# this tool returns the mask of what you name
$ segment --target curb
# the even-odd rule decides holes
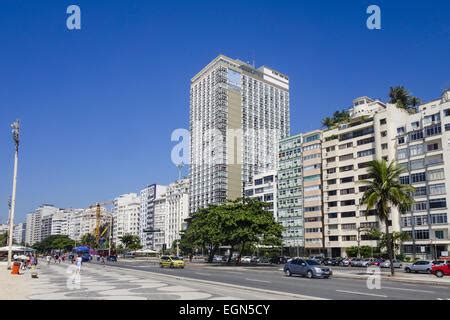
[[[224,286],[238,289],[246,291],[261,293],[265,293],[289,297],[292,297],[303,300],[329,300],[329,299],[311,296],[297,294],[285,292],[262,289],[257,288],[245,287],[238,285],[231,284],[220,282],[205,280],[186,277],[171,275],[149,271],[137,270],[119,266],[106,266],[109,267],[116,268],[129,271],[136,273],[140,273],[144,275],[146,274],[150,274],[155,276],[164,277],[180,280],[186,280],[199,283],[210,284],[218,286]]]
[[[435,285],[440,286],[450,286],[450,283],[440,282],[428,280],[414,279],[399,278],[387,276],[382,275],[381,278],[383,280],[388,280],[398,282],[417,284]],[[337,273],[333,272],[333,277],[338,278],[349,278],[354,279],[367,280],[367,278],[371,274],[363,275],[345,274],[341,273]]]

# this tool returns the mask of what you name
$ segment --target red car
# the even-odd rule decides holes
[[[439,265],[434,265],[433,264],[431,273],[437,276],[438,277],[442,277],[445,275],[450,275],[450,261],[446,261],[446,263],[438,264]]]

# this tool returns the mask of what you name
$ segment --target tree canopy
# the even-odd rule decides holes
[[[140,240],[139,236],[130,234],[124,234],[123,236],[119,237],[120,240],[123,245],[124,245],[125,249],[134,250],[140,249],[142,247],[140,244]]]
[[[420,98],[411,95],[405,87],[401,86],[396,86],[394,87],[390,87],[389,93],[388,95],[390,99],[389,103],[396,104],[398,108],[404,109],[412,113],[416,112],[416,107],[422,103]]]
[[[340,111],[335,111],[332,116],[333,117],[325,117],[322,121],[322,125],[330,129],[342,123],[345,123],[350,121],[350,115],[348,111],[347,110],[344,110]]]
[[[221,205],[211,205],[194,213],[187,229],[181,237],[180,246],[182,248],[190,246],[196,247],[210,248],[209,257],[210,263],[220,245],[228,245],[233,248],[240,247],[242,253],[246,246],[260,244],[277,246],[281,245],[282,226],[275,221],[272,213],[266,210],[268,204],[249,198],[240,198]]]
[[[54,249],[71,251],[72,250],[75,243],[75,241],[71,239],[66,235],[51,235],[39,242],[35,243],[32,247],[38,251],[39,252],[48,252]]]

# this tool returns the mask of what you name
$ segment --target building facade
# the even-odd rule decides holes
[[[139,236],[140,234],[140,230],[141,198],[135,193],[128,193],[120,196],[114,199],[113,222],[113,242],[117,244],[121,244],[120,238],[125,235],[128,234]]]
[[[288,249],[290,256],[295,255],[300,256],[304,250],[303,204],[303,195],[302,186],[303,182],[302,173],[303,168],[302,161],[302,135],[298,134],[282,139],[279,144],[278,177],[277,189],[278,191],[277,201],[278,199],[277,208],[278,222],[284,227],[283,236],[283,246]]]
[[[20,223],[16,225],[15,225],[13,230],[13,241],[18,244],[22,245],[25,244],[26,232],[26,223]]]
[[[219,204],[242,196],[243,182],[249,182],[254,175],[269,170],[275,170],[277,166],[277,150],[278,140],[289,135],[290,116],[289,111],[289,80],[286,75],[264,66],[257,69],[247,63],[220,55],[192,78],[190,90],[190,131],[191,135],[190,156],[190,214],[209,204]]]
[[[185,220],[189,215],[189,179],[182,179],[170,184],[167,189],[166,198],[166,206],[167,212],[165,228],[165,243],[167,244],[167,248],[171,248],[174,241],[180,239],[180,232],[184,230]]]
[[[154,232],[154,236],[152,249],[156,251],[160,252],[167,247],[165,236],[166,223],[168,215],[167,208],[166,194],[162,194],[161,196],[155,199],[154,204],[154,227],[156,232]]]
[[[375,209],[367,211],[365,206],[360,201],[367,187],[358,181],[367,179],[367,166],[370,161],[383,159],[387,161],[395,160],[396,152],[395,143],[397,135],[397,129],[409,116],[408,112],[395,106],[365,97],[353,100],[353,107],[349,109],[351,119],[349,123],[339,125],[335,128],[323,132],[322,158],[323,195],[324,209],[325,244],[329,256],[347,256],[346,248],[361,245],[376,247],[378,242],[369,239],[367,232],[373,228],[384,230],[384,223],[380,223]],[[391,208],[390,231],[400,231],[399,214],[397,208]]]
[[[405,173],[401,175],[400,182],[410,184],[415,187],[414,198],[415,202],[410,211],[401,215],[400,225],[402,230],[409,234],[410,240],[403,243],[402,252],[408,256],[425,259],[437,259],[441,256],[448,255],[450,242],[449,237],[449,214],[448,205],[450,200],[448,190],[450,190],[450,90],[446,90],[440,98],[419,106],[418,113],[409,116],[407,120],[396,128],[397,137],[395,141],[397,150],[397,161],[405,169]]]
[[[165,194],[167,190],[167,186],[152,184],[140,191],[140,202],[141,200],[140,209],[141,210],[140,217],[140,234],[141,244],[144,249],[152,249],[154,244],[154,232],[147,232],[155,229],[155,201],[161,198]]]
[[[253,178],[251,182],[245,184],[244,191],[244,196],[246,197],[253,198],[268,204],[267,210],[271,212],[276,220],[278,220],[277,201],[278,196],[277,191],[277,170],[271,170],[264,173],[256,174]]]

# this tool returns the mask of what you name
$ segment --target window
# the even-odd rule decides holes
[[[320,138],[320,134],[316,134],[314,135],[308,136],[304,138],[305,143],[306,142],[309,142],[317,140],[321,139]]]
[[[337,180],[336,182],[336,179],[331,179],[327,181],[328,186],[329,185],[333,185],[336,184]]]
[[[423,154],[424,150],[423,145],[421,144],[419,145],[410,146],[409,151],[410,155],[413,156],[419,155]]]
[[[424,167],[424,159],[417,159],[419,160],[414,160],[410,162],[410,166],[411,170],[423,169]]]
[[[327,174],[331,174],[336,173],[336,168],[330,168],[332,169],[327,169]]]
[[[428,116],[426,116],[423,121],[424,125],[428,125],[432,123],[434,123],[440,121],[440,113],[438,113]]]
[[[358,137],[369,134],[373,133],[374,131],[373,127],[369,127],[367,128],[366,128],[342,134],[339,136],[339,140],[342,141]]]
[[[328,191],[328,196],[336,196],[337,194],[337,190],[332,190],[334,191]]]
[[[419,239],[420,241],[420,239],[424,240],[429,239],[429,230],[415,230],[415,239]]]
[[[326,150],[326,152],[330,152],[335,150],[335,146],[330,146],[332,147],[327,147]]]
[[[435,238],[438,239],[444,239],[444,231],[442,230],[436,230],[435,233]]]
[[[450,116],[450,109],[445,109],[444,111],[443,109],[444,115],[445,116],[447,116],[445,117]]]
[[[358,147],[360,145],[362,145],[374,142],[375,140],[375,138],[373,137],[369,137],[371,138],[367,138],[360,140],[358,140],[357,143]]]
[[[414,196],[417,197],[422,196],[426,196],[427,194],[427,188],[424,186],[420,186],[422,187],[416,187],[414,192]]]
[[[397,134],[403,134],[405,131],[405,127],[401,127],[397,128]]]
[[[342,236],[342,241],[356,241],[357,239],[356,240],[356,235],[345,235],[347,236]]]
[[[397,152],[397,159],[402,160],[402,159],[406,159],[408,156],[408,149],[399,149]]]
[[[354,181],[354,177],[345,177],[347,178],[342,178],[341,181],[341,183],[345,183],[352,182]]]
[[[445,124],[445,131],[450,131],[450,124]]]
[[[419,121],[414,121],[416,122],[411,122],[411,126],[414,130],[415,129],[419,128],[420,124]]]
[[[353,194],[355,193],[355,189],[353,188],[350,188],[346,189],[340,190],[340,194],[343,195]]]
[[[362,163],[359,163],[358,166],[359,169],[365,168],[369,166],[370,164],[370,162],[366,162]]]
[[[341,150],[352,147],[353,145],[353,143],[351,142],[347,143],[344,144],[340,145],[339,146],[339,150]]]
[[[338,230],[339,225],[337,224],[330,224],[329,226],[328,224],[328,229],[331,230]]]
[[[354,217],[356,216],[356,212],[354,211],[350,211],[348,212],[342,212],[341,214],[341,218],[347,218]]]
[[[364,175],[359,175],[358,178],[358,180],[365,180],[370,179],[370,178],[369,174],[362,174]]]
[[[409,176],[403,176],[399,177],[400,184],[410,184],[410,181]]]
[[[410,227],[412,226],[412,222],[411,217],[402,217],[401,220],[401,227]]]
[[[349,154],[347,154],[339,157],[339,161],[343,161],[353,159],[353,153]]]
[[[316,206],[312,207],[305,207],[304,210],[306,212],[310,212],[321,211],[321,207],[319,206]]]
[[[264,183],[269,183],[274,181],[274,177],[272,176],[267,176],[265,177],[264,178]]]
[[[423,139],[423,131],[416,131],[411,133],[410,134],[410,141],[415,141],[421,139]]]
[[[328,158],[326,159],[327,163],[331,163],[336,161],[336,157],[330,157],[332,158]]]
[[[263,183],[262,180],[263,179],[256,179],[255,181],[255,185],[261,185]]]
[[[380,125],[383,125],[387,123],[386,118],[382,119],[380,119]]]
[[[370,150],[361,151],[357,153],[358,158],[359,157],[363,157],[368,156],[375,154],[375,149],[368,149]]]
[[[437,143],[433,143],[431,144],[427,144],[427,151],[432,151],[439,150],[439,144]]]
[[[444,194],[446,193],[445,184],[443,183],[439,184],[431,185],[429,187],[429,191],[430,195],[437,195]]]
[[[312,186],[304,187],[304,191],[306,192],[311,191],[320,190],[320,186],[318,185],[316,186]]]
[[[428,216],[424,215],[422,216],[415,216],[414,219],[414,223],[417,227],[418,226],[428,225]]]
[[[321,165],[319,164],[313,164],[315,165],[305,166],[303,170],[305,171],[317,169],[320,169]]]
[[[431,224],[447,224],[447,214],[445,213],[441,213],[443,214],[434,214],[430,215],[431,219]]]
[[[387,131],[382,131],[381,133],[381,137],[386,137],[387,135]]]
[[[398,140],[398,144],[404,144],[405,142],[405,137],[399,137]]]
[[[342,224],[341,227],[342,230],[356,230],[356,223],[352,223],[348,224]]]
[[[413,211],[423,211],[427,210],[428,206],[427,207],[427,202],[423,201],[421,202],[415,202],[413,205]]]
[[[305,151],[318,149],[322,146],[319,144],[314,144],[312,145],[306,146],[302,149]]]
[[[423,173],[419,173],[411,174],[411,181],[412,183],[416,183],[426,181],[426,177],[425,172],[421,172]]]
[[[320,179],[320,175],[314,175],[310,176],[304,177],[304,182],[306,182],[318,180]]]
[[[444,171],[443,169],[440,169],[436,170],[428,171],[428,181],[432,181],[437,180],[444,179]]]
[[[442,132],[440,123],[426,128],[425,130],[426,132],[426,136],[431,136],[439,134]]]
[[[339,241],[339,236],[329,236],[329,241]]]
[[[308,197],[304,197],[304,201],[306,202],[307,201],[319,201],[321,200],[321,196],[306,196]]]
[[[333,202],[328,202],[328,207],[331,207],[329,208],[333,207],[337,207],[338,204],[337,201],[331,201]]]
[[[383,150],[387,150],[388,148],[388,144],[386,143],[384,143],[381,145],[382,149]]]
[[[351,200],[349,200],[341,201],[341,206],[348,206],[355,205],[355,200],[353,199]]]
[[[328,216],[330,219],[338,218],[337,217],[338,214],[336,213],[329,213]]]
[[[255,189],[255,194],[263,193],[264,189],[265,188],[259,188]]]
[[[344,172],[353,170],[353,165],[347,165],[349,166],[344,166],[339,168],[340,173],[341,172]]]
[[[441,198],[437,199],[430,199],[429,202],[429,208],[431,209],[446,208],[446,199],[444,198]]]

